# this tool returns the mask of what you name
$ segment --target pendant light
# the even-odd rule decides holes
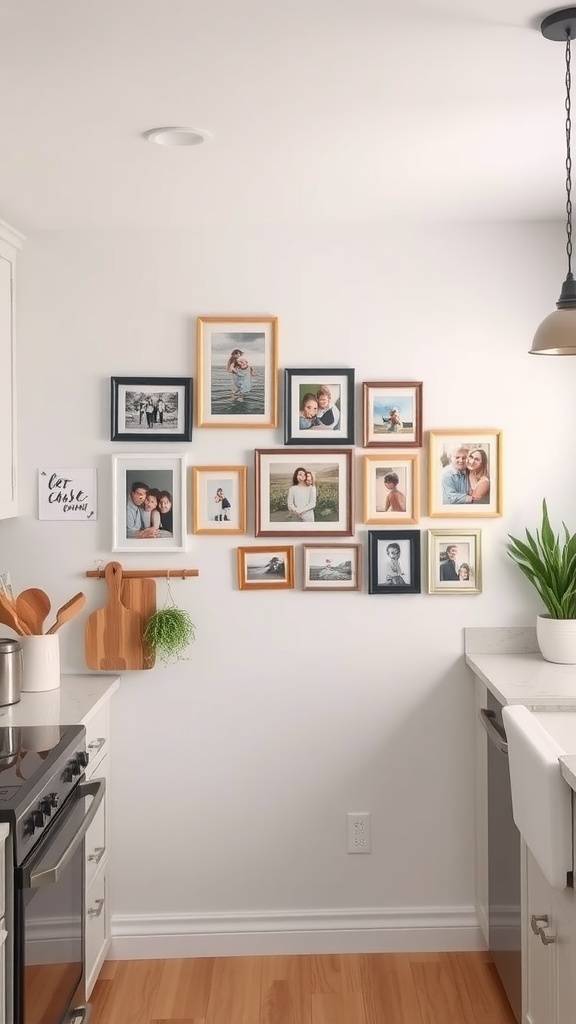
[[[571,145],[571,39],[576,37],[576,7],[556,11],[545,18],[541,24],[541,31],[546,39],[565,42],[565,74],[566,96],[565,102],[566,158],[566,234],[567,276],[562,286],[560,298],[557,303],[557,310],[546,317],[536,331],[530,354],[555,355],[576,355],[576,282],[572,273],[572,258]]]

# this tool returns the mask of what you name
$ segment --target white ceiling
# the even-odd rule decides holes
[[[25,232],[39,228],[274,223],[381,223],[392,218],[523,219],[562,217],[564,202],[564,48],[540,36],[539,21],[552,10],[529,0],[0,0],[0,216]],[[144,142],[142,132],[158,125],[192,125],[211,131],[214,140],[199,147],[168,149]]]

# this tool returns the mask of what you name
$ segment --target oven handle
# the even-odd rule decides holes
[[[488,735],[489,739],[500,752],[506,755],[508,754],[508,745],[505,732],[499,728],[495,720],[496,717],[495,712],[482,708],[479,712],[480,721]]]
[[[74,855],[84,838],[86,832],[94,818],[104,796],[106,785],[105,777],[78,784],[75,793],[75,801],[88,796],[94,796],[89,809],[67,847],[56,864],[42,870],[34,871],[33,867],[29,868],[24,877],[24,888],[38,888],[58,882],[62,872]]]

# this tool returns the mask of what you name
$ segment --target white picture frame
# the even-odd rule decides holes
[[[186,550],[186,455],[124,454],[112,456],[113,524],[112,550],[125,552],[132,551],[151,553],[158,552],[176,552]],[[136,504],[142,514],[137,518],[132,499],[136,484],[141,484],[149,491],[168,492],[171,497],[171,507],[164,512],[160,507],[160,526],[156,536],[140,532],[156,529],[153,525],[146,526],[146,509]],[[137,519],[141,529],[133,531]]]

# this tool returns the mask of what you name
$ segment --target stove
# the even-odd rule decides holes
[[[6,727],[0,728],[0,821],[11,824],[13,855],[16,864],[21,864],[41,837],[74,788],[88,763],[88,755],[85,749],[85,727],[78,725],[56,726]]]
[[[16,1024],[70,1024],[87,1020],[87,1010],[83,1002],[83,955],[85,940],[84,891],[84,837],[104,797],[105,779],[85,780],[84,770],[88,763],[83,725],[50,725],[44,726],[0,728],[0,821],[10,825],[6,843],[5,914],[7,936],[4,949],[4,964],[0,963],[0,978],[5,971],[4,1007],[0,1004],[0,1021]]]

